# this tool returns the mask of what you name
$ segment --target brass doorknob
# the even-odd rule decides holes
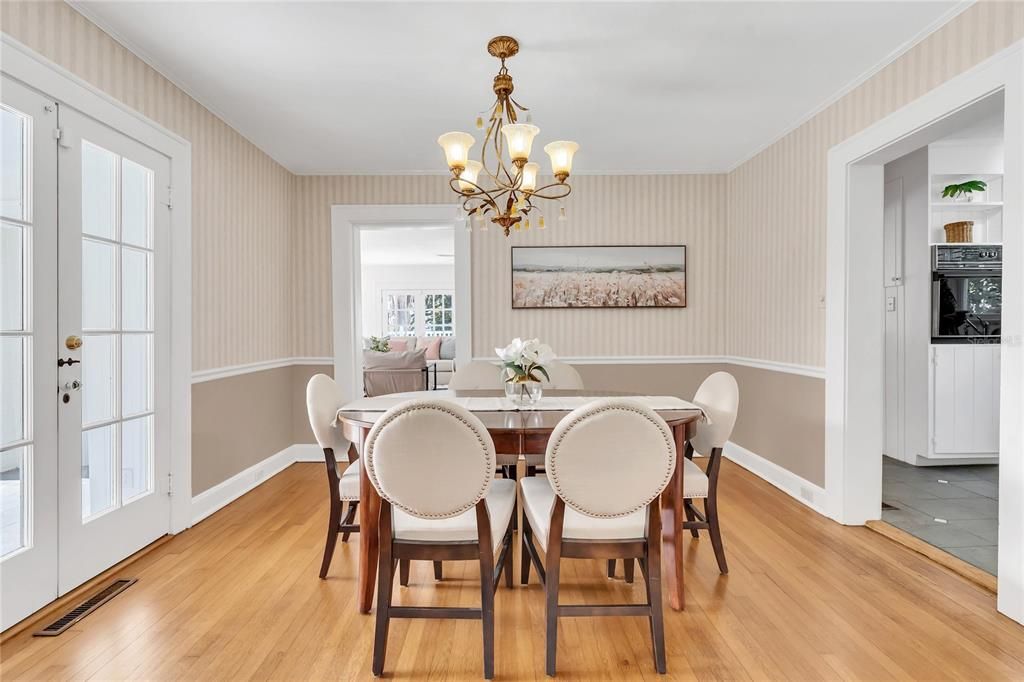
[[[77,350],[82,346],[83,342],[80,336],[73,335],[69,335],[65,341],[65,345],[68,350]]]

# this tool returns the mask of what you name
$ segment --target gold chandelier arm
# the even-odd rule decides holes
[[[571,186],[565,183],[553,183],[548,185],[541,187],[530,193],[531,200],[534,197],[547,200],[557,200],[567,197],[571,192]],[[544,194],[543,192],[550,189],[561,190],[563,192],[556,194]]]

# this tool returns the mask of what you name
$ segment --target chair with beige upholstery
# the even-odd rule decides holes
[[[455,371],[449,379],[448,386],[449,390],[503,390],[503,384],[501,378],[501,368],[494,362],[475,360],[461,366],[457,366]]]
[[[658,498],[672,476],[677,458],[672,432],[662,418],[646,406],[626,399],[601,399],[569,413],[551,434],[545,457],[547,477],[524,478],[520,483],[524,510],[521,581],[528,584],[531,560],[546,590],[546,674],[555,675],[558,617],[643,615],[649,618],[656,670],[665,674],[666,663],[660,578],[661,524]],[[646,603],[611,605],[558,605],[561,559],[639,559],[646,587]],[[533,539],[546,554],[543,563]]]
[[[687,443],[683,465],[683,484],[684,510],[687,519],[683,525],[683,530],[690,530],[694,538],[699,538],[698,530],[708,530],[717,562],[721,573],[727,575],[728,569],[720,527],[717,500],[717,490],[723,450],[731,435],[737,417],[739,397],[736,379],[728,372],[716,372],[706,378],[698,390],[692,402],[704,409],[710,420],[698,422],[694,437]],[[706,473],[693,460],[694,451],[707,459]],[[626,582],[632,582],[632,563],[627,561],[625,565]],[[615,573],[615,560],[608,562],[608,576],[613,577]],[[703,511],[697,509],[694,503],[695,499],[703,500]]]
[[[726,372],[716,372],[704,380],[693,399],[694,403],[703,408],[710,420],[698,422],[695,436],[688,443],[685,453],[683,485],[684,507],[687,519],[683,527],[691,531],[693,537],[699,537],[698,530],[708,530],[718,565],[722,574],[728,573],[720,527],[717,500],[717,488],[724,446],[731,436],[737,416],[739,399],[737,382],[733,376]],[[707,459],[706,474],[693,460],[694,451]],[[703,499],[703,513],[694,506],[693,499]]]
[[[359,531],[359,526],[353,523],[359,499],[359,462],[355,455],[355,451],[343,437],[335,425],[337,413],[344,401],[340,389],[334,380],[325,374],[316,374],[308,381],[306,394],[307,410],[311,427],[318,443],[324,453],[330,497],[330,512],[325,550],[319,575],[321,579],[326,578],[336,545],[337,535],[341,533],[343,542],[347,542],[350,533]],[[345,452],[349,462],[343,473],[338,473],[337,452]],[[348,511],[342,519],[343,505],[348,502]]]
[[[363,458],[367,476],[381,497],[376,623],[372,671],[378,677],[383,671],[390,618],[480,618],[483,626],[484,677],[491,680],[494,668],[494,594],[503,571],[509,588],[512,582],[512,515],[516,491],[514,481],[494,479],[495,457],[493,442],[485,426],[472,413],[450,402],[435,400],[410,400],[387,411],[374,425],[367,438]],[[394,606],[392,600],[395,562],[412,559],[479,561],[481,581],[481,608]]]

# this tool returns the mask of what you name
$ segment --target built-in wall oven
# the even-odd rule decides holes
[[[1002,253],[1000,245],[947,245],[933,245],[932,302],[932,341],[936,343],[998,343],[1001,330],[1001,285]]]

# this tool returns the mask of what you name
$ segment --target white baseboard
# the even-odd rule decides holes
[[[295,453],[295,462],[324,462],[324,451],[316,444],[297,444],[290,447]],[[347,453],[335,453],[336,458],[347,462]]]
[[[305,446],[292,445],[259,462],[192,498],[192,525],[204,519],[251,490],[266,480],[279,473],[295,462],[298,452]]]
[[[825,489],[804,479],[796,474],[733,442],[728,442],[724,449],[724,456],[728,459],[751,472],[820,514],[827,516],[825,509],[826,493]]]

